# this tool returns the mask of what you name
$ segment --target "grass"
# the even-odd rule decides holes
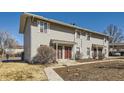
[[[47,76],[45,75],[44,70],[43,70],[45,66],[43,65],[33,65],[25,63],[18,63],[12,62],[8,63],[0,62],[0,80],[8,80],[6,81],[11,80],[13,81],[14,80],[20,81],[23,80],[21,81],[25,80],[29,80],[27,81],[34,80],[38,80],[38,81],[42,80],[44,80],[42,81],[47,80]]]
[[[115,62],[111,62],[97,63],[87,64],[75,66],[66,67],[54,69],[64,80],[71,81],[69,80],[78,81],[117,81],[115,80],[119,81],[124,80],[124,61],[113,61]]]

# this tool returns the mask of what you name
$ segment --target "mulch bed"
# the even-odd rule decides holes
[[[97,63],[87,64],[75,66],[69,66],[69,67],[67,66],[60,68],[53,69],[65,80],[68,81],[117,81],[115,80],[119,81],[123,81],[124,79],[124,61],[117,61],[115,62],[111,62]]]

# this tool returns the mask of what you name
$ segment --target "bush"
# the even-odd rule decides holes
[[[97,54],[95,53],[92,54],[93,59],[96,59],[97,58]]]
[[[75,57],[76,60],[80,60],[81,58],[81,53],[80,52],[76,52]]]
[[[39,63],[43,64],[48,63],[52,63],[56,62],[56,54],[55,50],[51,47],[44,45],[42,46],[41,46],[37,49],[37,53],[35,57],[33,58],[32,63]]]
[[[98,54],[98,59],[101,60],[105,58],[105,55],[104,54],[100,54],[99,56]]]

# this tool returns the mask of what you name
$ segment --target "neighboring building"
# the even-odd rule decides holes
[[[112,44],[109,44],[109,55],[112,56],[124,56],[124,43],[116,43]]]
[[[56,51],[56,58],[59,59],[75,59],[76,54],[80,54],[80,56],[82,59],[91,58],[98,58],[100,54],[101,55],[104,55],[107,59],[108,55],[108,42],[109,36],[106,35],[98,32],[94,32],[88,29],[83,28],[73,25],[61,22],[56,20],[45,18],[44,17],[28,13],[25,13],[21,15],[20,20],[20,33],[23,33],[24,35],[24,59],[27,61],[31,61],[34,56],[35,56],[37,52],[37,48],[41,45],[47,45],[53,47]]]
[[[25,51],[24,50],[23,46],[19,45],[15,48],[13,48],[5,49],[5,53],[12,55],[20,54]]]

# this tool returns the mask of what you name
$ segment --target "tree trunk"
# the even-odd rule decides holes
[[[4,57],[4,49],[2,49],[2,57],[1,55],[3,61]]]

